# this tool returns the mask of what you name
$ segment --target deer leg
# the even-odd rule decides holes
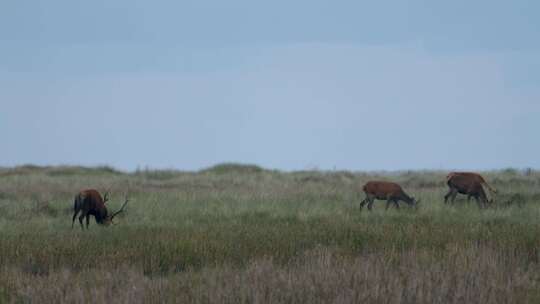
[[[392,199],[388,198],[390,199],[387,199],[387,204],[386,202],[385,210],[388,210],[389,207],[392,202]]]
[[[481,202],[478,196],[474,196],[475,199],[477,203],[479,208],[482,209],[484,207],[483,202]]]
[[[360,210],[362,210],[364,206],[367,202],[367,196],[365,199],[360,202]]]
[[[375,199],[375,197],[371,197],[370,200],[370,201],[368,205],[368,209],[371,210],[372,210],[372,207],[374,203]]]
[[[86,217],[86,229],[88,230],[90,219],[90,214],[87,214]]]
[[[362,203],[361,204],[361,209],[364,205],[368,204],[367,205],[368,210],[371,210],[371,207],[373,203],[374,197],[373,197],[366,193],[366,197]]]
[[[398,200],[394,200],[393,202],[394,202],[396,208],[399,209],[399,204]]]
[[[450,196],[451,198],[451,196],[453,192],[452,188],[450,188],[448,192],[444,197],[444,203],[447,204],[447,201]]]
[[[479,197],[478,199],[478,195],[470,195],[475,198],[473,199],[476,200],[476,204],[479,206],[477,207],[481,209],[485,207],[482,201],[481,202]]]
[[[456,190],[454,190],[451,197],[451,203],[453,204],[458,193],[458,191]]]
[[[76,210],[73,216],[72,221],[72,230],[74,227],[74,223],[76,219],[76,217],[79,212],[79,210]]]
[[[84,230],[83,220],[85,216],[84,212],[79,216],[79,220],[81,228],[82,229]]]

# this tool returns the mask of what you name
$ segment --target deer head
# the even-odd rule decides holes
[[[419,202],[420,204],[420,200],[415,199],[417,198],[412,197],[411,196],[410,201],[407,202],[406,200],[407,204],[411,207],[414,207],[416,210],[418,207]]]

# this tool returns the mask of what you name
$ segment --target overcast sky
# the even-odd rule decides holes
[[[126,170],[148,167],[195,170],[222,162],[252,163],[271,168],[290,170],[319,168],[361,170],[540,168],[540,1],[355,1],[283,0],[265,1],[243,0],[214,1],[66,0],[0,1],[0,167],[24,164],[53,165],[109,165]]]

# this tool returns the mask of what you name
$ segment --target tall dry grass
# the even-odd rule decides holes
[[[470,247],[464,250],[459,248],[450,249],[446,255],[437,259],[429,251],[417,250],[372,253],[353,256],[343,256],[333,249],[319,248],[307,251],[285,264],[277,263],[270,256],[252,260],[243,267],[235,267],[228,265],[208,266],[196,271],[192,270],[163,276],[149,276],[139,269],[126,263],[113,268],[93,268],[77,272],[67,267],[46,275],[30,274],[21,269],[9,268],[3,271],[0,280],[5,301],[49,303],[55,302],[84,303],[106,302],[125,303],[301,303],[536,303],[539,299],[537,266],[523,267],[519,253],[501,252],[488,247]]]

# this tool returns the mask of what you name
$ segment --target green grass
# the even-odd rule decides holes
[[[83,302],[110,301],[111,295],[119,302],[273,303],[382,302],[386,303],[483,302],[501,303],[538,301],[540,297],[538,250],[540,243],[540,172],[512,170],[484,172],[486,179],[499,190],[492,208],[480,211],[473,200],[469,203],[462,197],[452,206],[443,204],[446,172],[428,171],[387,173],[377,172],[366,173],[305,171],[288,173],[267,170],[253,165],[224,164],[197,172],[139,170],[131,175],[110,168],[52,167],[27,166],[0,169],[0,302]],[[127,193],[131,201],[112,227],[100,227],[92,219],[89,231],[81,231],[78,222],[71,228],[73,196],[85,187],[111,191],[110,210],[118,209]],[[384,210],[385,202],[377,201],[373,212],[359,211],[358,204],[363,198],[360,187],[370,179],[392,180],[401,184],[408,193],[423,201],[418,209],[406,208]]]

